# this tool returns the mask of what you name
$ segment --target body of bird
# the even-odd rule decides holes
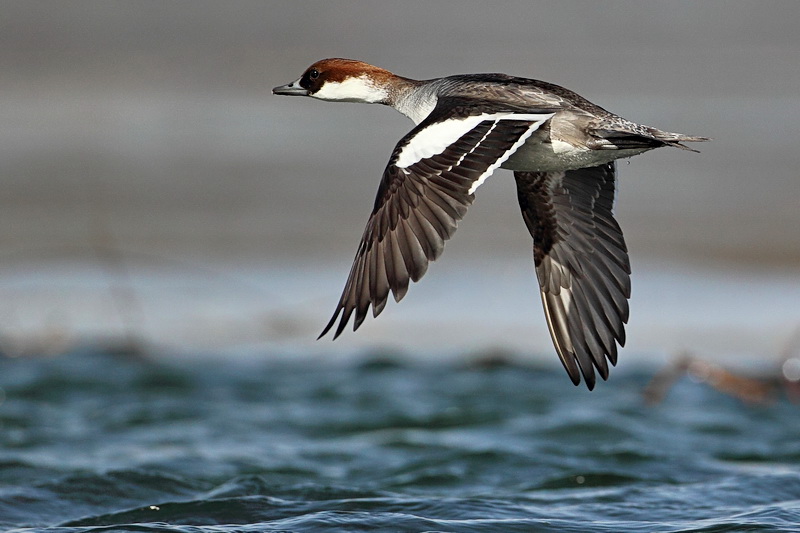
[[[372,212],[336,311],[321,337],[339,321],[334,338],[340,334],[352,316],[357,330],[371,306],[374,317],[384,309],[390,291],[398,302],[406,293],[409,281],[418,281],[440,253],[474,198],[474,191],[499,167],[514,171],[519,202],[524,221],[532,237],[534,261],[548,326],[559,358],[575,385],[583,378],[590,390],[595,384],[595,369],[604,380],[608,375],[608,362],[616,364],[618,346],[624,345],[630,293],[630,265],[623,235],[612,213],[615,191],[615,159],[630,157],[664,145],[688,149],[682,142],[704,141],[708,138],[667,132],[628,121],[559,86],[541,81],[498,74],[459,75],[421,81],[405,78],[360,61],[335,58],[316,62],[296,81],[273,89],[274,94],[304,96],[331,101],[387,104],[410,118],[416,125],[396,146],[385,169]]]

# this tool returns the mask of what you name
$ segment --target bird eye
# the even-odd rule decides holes
[[[309,79],[314,80],[318,78],[319,77],[319,73],[317,69],[311,69],[308,74],[309,78]]]

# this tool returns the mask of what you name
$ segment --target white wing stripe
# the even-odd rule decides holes
[[[489,129],[480,140],[470,151],[463,154],[454,165],[451,166],[449,170],[460,165],[464,160],[478,148],[497,126],[498,122],[499,121],[495,120]]]
[[[524,144],[531,135],[547,120],[551,118],[555,114],[535,115],[512,115],[505,119],[522,120],[536,120],[511,148],[495,161],[495,163],[488,167],[485,172],[474,181],[467,193],[473,194],[482,183],[492,174],[495,169],[499,167]],[[529,118],[520,118],[522,117],[531,117]]]
[[[464,119],[452,119],[435,123],[423,129],[404,146],[398,155],[396,165],[400,168],[407,168],[420,161],[441,153],[449,146],[484,120],[490,119],[488,115],[468,117]]]
[[[526,134],[525,139],[545,121],[553,116],[553,114],[496,113],[485,113],[485,114],[457,119],[450,119],[432,124],[421,130],[403,147],[398,155],[396,166],[402,169],[407,168],[422,160],[444,152],[449,146],[480,123],[487,120],[495,122],[501,120],[531,120],[537,122],[530,132]],[[504,161],[522,144],[515,144],[514,149],[504,156]]]

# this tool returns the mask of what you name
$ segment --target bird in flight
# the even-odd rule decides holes
[[[578,386],[582,377],[590,390],[595,386],[595,370],[605,380],[617,359],[617,345],[623,346],[629,313],[630,263],[623,235],[612,213],[615,193],[615,161],[666,145],[691,150],[681,143],[703,141],[710,139],[663,131],[626,120],[555,84],[501,74],[456,75],[422,81],[406,78],[360,61],[332,57],[312,64],[296,81],[274,88],[272,94],[310,97],[318,100],[386,104],[410,118],[416,126],[397,143],[385,169],[374,204],[340,300],[320,338],[336,325],[334,339],[340,335],[352,317],[354,331],[362,324],[371,305],[375,317],[385,308],[390,290],[397,302],[406,294],[410,280],[416,282],[424,275],[430,262],[436,260],[474,199],[475,191],[498,167],[513,170],[523,219],[533,239],[533,257],[546,319],[555,349],[572,382]]]

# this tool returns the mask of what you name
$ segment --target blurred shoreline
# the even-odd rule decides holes
[[[403,116],[381,106],[340,105],[271,96],[270,88],[296,78],[311,61],[330,56],[358,57],[417,79],[453,73],[499,71],[560,83],[626,118],[663,129],[713,137],[696,154],[664,148],[620,163],[617,214],[630,250],[635,275],[628,353],[668,352],[690,347],[729,357],[770,353],[800,320],[800,159],[796,131],[800,118],[800,35],[796,30],[800,3],[708,2],[685,8],[621,0],[612,4],[508,2],[503,9],[482,2],[359,6],[351,3],[243,2],[171,2],[167,5],[83,0],[69,3],[8,2],[3,4],[0,98],[0,336],[23,337],[51,329],[124,339],[127,327],[158,342],[212,351],[221,346],[273,346],[281,349],[357,351],[369,345],[407,346],[437,352],[499,346],[523,353],[551,354],[531,265],[530,238],[521,221],[512,178],[504,170],[487,181],[441,260],[404,302],[346,339],[324,344],[313,341],[340,293],[389,153],[411,125]],[[125,320],[125,304],[142,307]]]
[[[443,258],[433,266],[424,280],[412,286],[402,304],[391,302],[380,318],[369,318],[356,334],[349,330],[338,340],[316,339],[334,307],[349,268],[349,262],[287,260],[196,262],[188,257],[163,257],[122,253],[123,269],[111,269],[101,261],[39,261],[15,267],[5,264],[0,275],[0,344],[7,355],[59,353],[95,343],[142,351],[158,357],[182,353],[197,357],[278,357],[304,354],[346,359],[368,353],[394,353],[413,358],[458,359],[477,353],[507,353],[518,359],[557,365],[539,302],[535,275],[528,258]],[[635,260],[628,342],[619,359],[631,365],[661,365],[679,353],[689,352],[726,364],[773,365],[800,322],[796,302],[800,300],[800,276],[795,272],[746,268],[711,268]]]

